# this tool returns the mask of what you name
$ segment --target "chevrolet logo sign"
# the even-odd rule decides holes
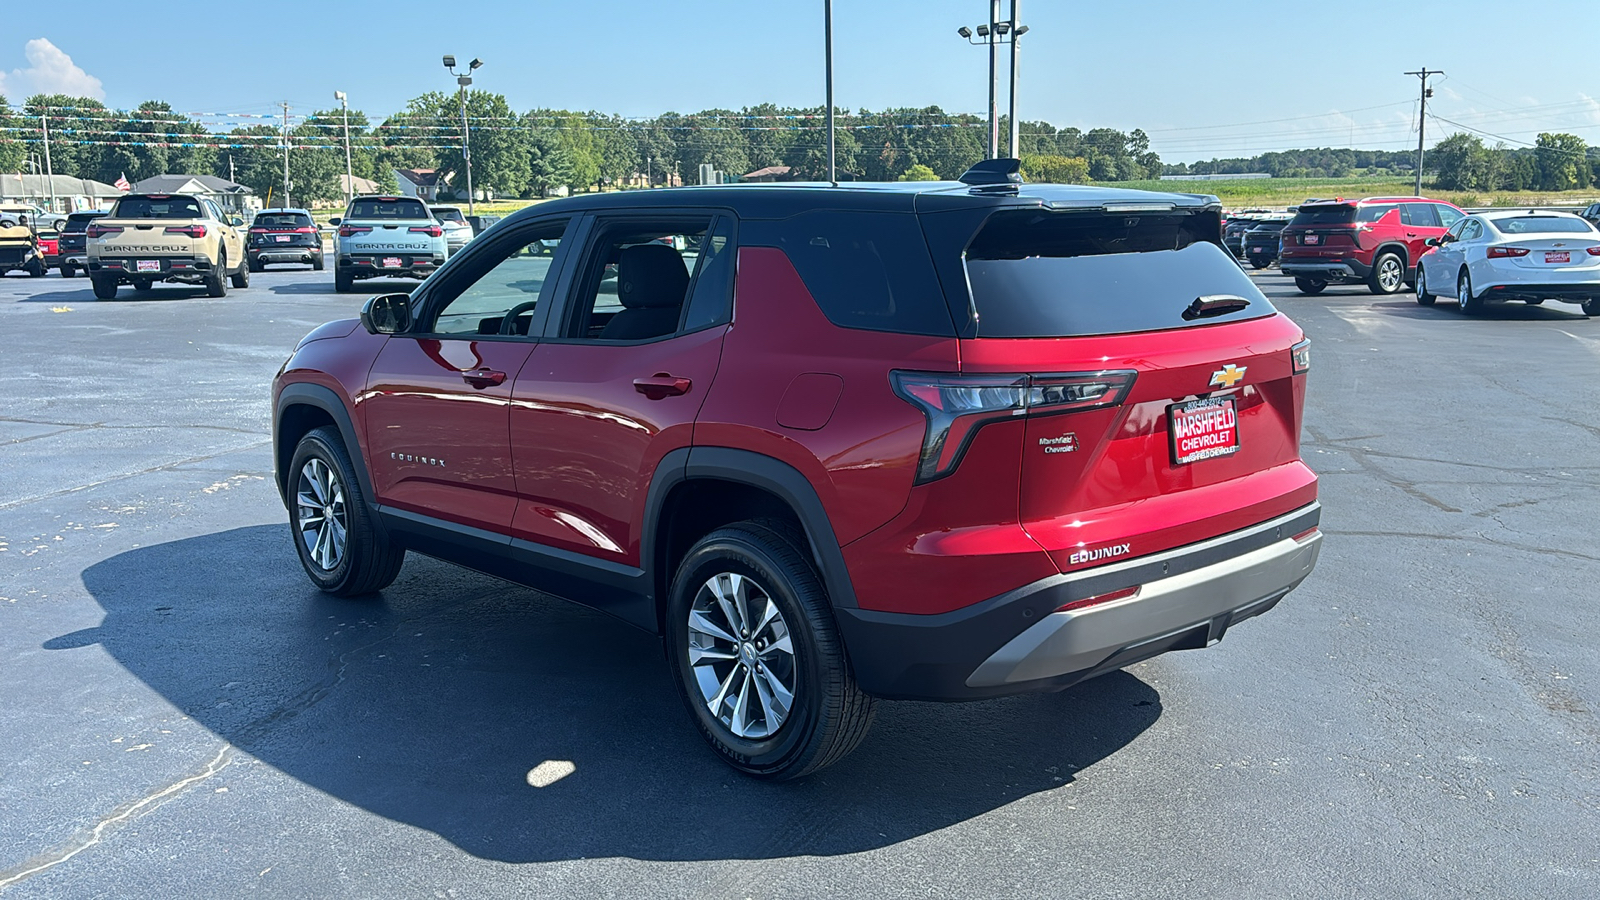
[[[1221,387],[1230,388],[1236,385],[1244,379],[1247,368],[1230,363],[1212,374],[1209,384],[1214,387]]]

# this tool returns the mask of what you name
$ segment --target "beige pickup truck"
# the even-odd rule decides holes
[[[240,228],[243,220],[226,216],[213,202],[205,198],[178,194],[130,194],[119,199],[110,215],[94,220],[88,227],[86,244],[88,273],[97,299],[115,299],[119,284],[131,284],[137,292],[149,291],[156,282],[173,282],[206,286],[208,297],[225,297],[230,280],[234,288],[247,288],[249,281],[248,261]]]

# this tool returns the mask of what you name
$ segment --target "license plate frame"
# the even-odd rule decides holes
[[[1546,264],[1562,264],[1571,262],[1571,256],[1570,251],[1546,251],[1544,255],[1544,260]]]
[[[159,273],[162,269],[160,260],[137,260],[135,263],[135,272],[154,272]]]
[[[274,242],[285,243],[292,241],[292,236],[287,234],[279,234],[274,236]]]
[[[1236,397],[1230,396],[1206,398],[1171,404],[1167,408],[1171,457],[1174,466],[1191,464],[1199,461],[1233,455],[1242,447],[1238,425]]]
[[[381,267],[387,269],[396,269],[403,268],[403,260],[399,257],[385,257],[380,260]]]

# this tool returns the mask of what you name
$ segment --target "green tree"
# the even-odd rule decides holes
[[[14,115],[6,97],[0,93],[0,174],[20,171],[26,158],[27,151],[21,137],[21,120]]]
[[[1562,191],[1588,187],[1593,184],[1593,176],[1587,156],[1587,147],[1583,139],[1575,135],[1558,133],[1540,133],[1536,139],[1535,147],[1540,175],[1539,189],[1549,191]]]
[[[921,164],[914,164],[898,177],[898,181],[939,181],[938,176],[931,167]]]
[[[1497,186],[1494,182],[1490,153],[1477,136],[1465,132],[1454,134],[1438,143],[1426,158],[1436,174],[1436,186],[1448,190],[1494,190]]]
[[[1090,168],[1088,161],[1082,157],[1065,157],[1057,155],[1038,155],[1030,154],[1022,158],[1022,173],[1027,180],[1037,182],[1067,184],[1080,184],[1088,180]]]

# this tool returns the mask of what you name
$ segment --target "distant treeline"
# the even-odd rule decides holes
[[[1164,165],[1163,174],[1173,175],[1192,174],[1200,175],[1265,173],[1284,178],[1338,178],[1359,175],[1383,175],[1415,172],[1415,151],[1389,151],[1334,148],[1313,149],[1277,151],[1251,157],[1225,158],[1186,164],[1182,163]]]

